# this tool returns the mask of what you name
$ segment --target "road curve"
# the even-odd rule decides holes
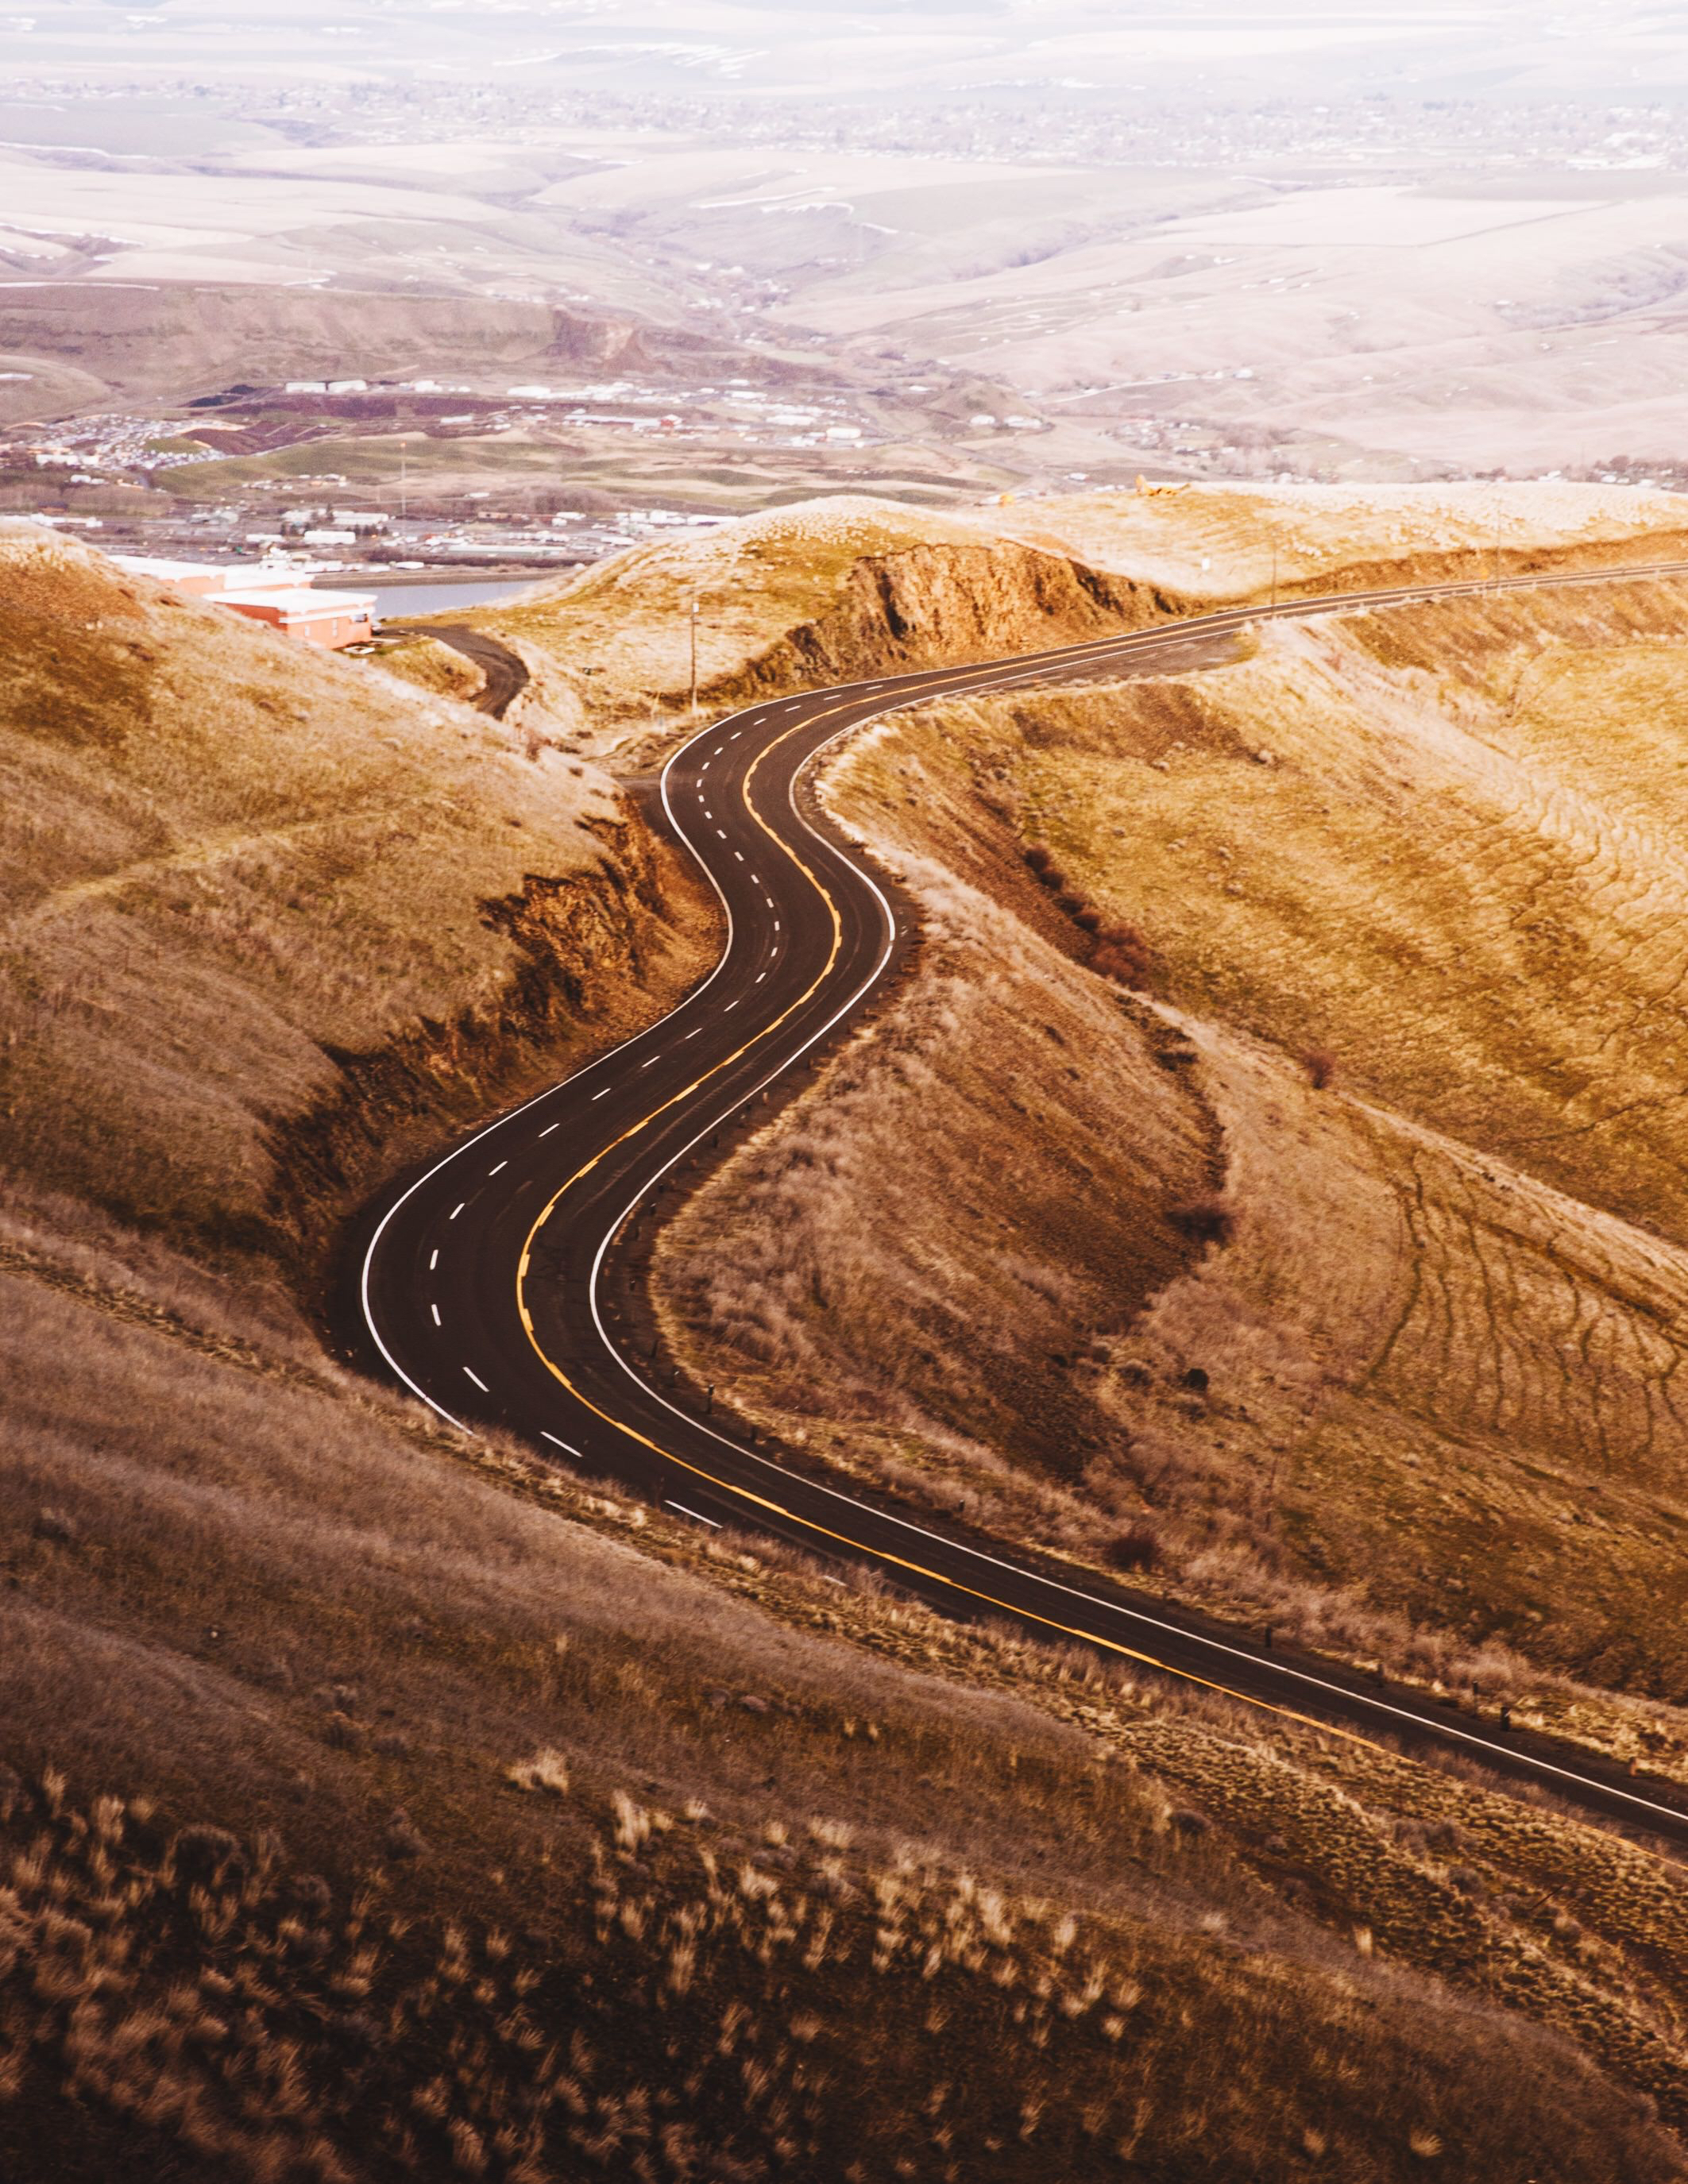
[[[773,1534],[824,1558],[872,1564],[905,1591],[958,1618],[997,1617],[1049,1641],[1085,1642],[1139,1668],[1429,1758],[1459,1754],[1512,1782],[1532,1782],[1578,1808],[1688,1847],[1688,1794],[1546,1738],[1504,1729],[1494,1718],[1297,1654],[1043,1556],[936,1523],[761,1440],[674,1376],[658,1357],[641,1276],[653,1234],[679,1189],[802,1080],[802,1072],[861,1016],[895,969],[912,924],[909,905],[822,813],[811,791],[814,760],[838,739],[916,699],[1188,666],[1269,611],[1249,607],[1202,616],[1078,646],[960,667],[906,673],[760,703],[694,732],[668,761],[660,788],[668,820],[720,897],[727,939],[716,969],[660,1022],[476,1132],[392,1194],[375,1224],[359,1273],[359,1304],[370,1342],[396,1379],[456,1425],[497,1424],[588,1475],[610,1478],[694,1523]],[[1494,591],[1493,583],[1456,583],[1296,599],[1269,610],[1282,619]],[[1688,574],[1688,563],[1513,578],[1505,590]]]
[[[482,688],[471,701],[475,708],[500,720],[530,680],[530,670],[519,654],[492,636],[468,624],[391,621],[382,623],[382,634],[427,637],[459,653],[482,672]]]

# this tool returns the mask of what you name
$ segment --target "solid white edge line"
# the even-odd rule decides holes
[[[465,1365],[462,1368],[468,1378],[483,1392],[489,1392],[487,1385],[471,1368]]]
[[[1577,1785],[1681,1825],[1685,1813],[1491,1741],[1444,1722],[1278,1661],[1267,1664],[1277,1674],[1311,1691],[1329,1695],[1421,1733],[1462,1742],[1485,1754],[1499,1753],[1539,1774]],[[1262,1665],[1259,1655],[1088,1591],[885,1511],[869,1512],[900,1530],[1063,1598],[1073,1600],[1254,1669]],[[599,1245],[589,1277],[588,1296],[593,1323],[605,1350],[633,1383],[668,1412],[788,1487],[791,1475],[773,1460],[742,1446],[674,1403],[643,1378],[614,1346],[599,1312],[598,1290],[603,1261],[621,1224],[679,1162],[710,1134],[710,1124],[682,1145],[630,1201]],[[806,769],[834,742],[901,706],[898,704],[847,724],[810,753],[792,777],[788,800],[803,831],[838,857],[878,900],[889,926],[887,946],[869,977],[822,1028],[733,1106],[738,1107],[766,1089],[822,1039],[867,994],[883,974],[894,947],[896,928],[891,905],[872,876],[810,824],[795,804],[797,783]],[[861,1508],[854,1497],[813,1479],[803,1484],[852,1512]],[[730,1481],[716,1481],[718,1490],[734,1492]]]
[[[722,1529],[721,1522],[709,1518],[676,1501],[667,1500],[666,1506],[696,1522],[713,1529]]]
[[[676,762],[695,738],[688,738],[665,766],[661,780],[661,799],[671,826],[703,869],[720,903],[727,928],[720,956],[708,975],[664,1017],[593,1058],[567,1078],[535,1095],[506,1114],[493,1118],[418,1176],[386,1212],[372,1234],[359,1271],[359,1294],[363,1318],[377,1351],[398,1381],[458,1431],[478,1439],[473,1429],[435,1398],[404,1370],[381,1332],[374,1311],[371,1290],[375,1258],[391,1223],[415,1194],[495,1131],[565,1088],[608,1064],[702,995],[715,983],[730,960],[736,935],[732,910],[725,894],[679,824],[671,800],[669,776]]]
[[[1319,614],[1371,610],[1378,607],[1552,586],[1652,578],[1657,580],[1688,573],[1688,564],[1679,563],[1573,571],[1549,571],[1533,577],[1513,578],[1498,587],[1481,579],[1442,586],[1402,587],[1368,596],[1331,594],[1284,604],[1274,611],[1255,606],[1217,610],[1201,619],[1203,629],[1179,631],[1177,624],[1155,625],[1089,646],[1060,648],[998,664],[998,673],[1017,669],[1024,679],[1026,671],[1065,658],[1078,665],[1085,657],[1105,662],[1122,652],[1149,649],[1172,635],[1218,634],[1256,620],[1311,618]],[[360,1269],[359,1295],[365,1323],[378,1350],[397,1378],[426,1405],[458,1429],[478,1438],[404,1371],[383,1340],[374,1318],[369,1292],[375,1255],[386,1230],[399,1210],[418,1190],[490,1133],[538,1102],[614,1058],[646,1034],[643,1031],[605,1051],[558,1085],[547,1088],[508,1115],[494,1118],[416,1178],[389,1208],[373,1233]],[[1159,1619],[961,1543],[884,1512],[873,1512],[899,1529],[937,1542],[973,1560],[1153,1630],[1200,1645],[1219,1655],[1259,1667],[1259,1658],[1225,1642]],[[1506,1750],[1449,1724],[1435,1720],[1282,1663],[1273,1663],[1277,1674],[1310,1688],[1334,1694],[1347,1702],[1358,1701],[1372,1713],[1401,1720],[1418,1730],[1468,1744],[1481,1753]],[[604,1240],[594,1258],[589,1290],[594,1323],[608,1351],[635,1382],[666,1409],[780,1479],[790,1476],[770,1459],[740,1446],[681,1409],[639,1378],[610,1343],[598,1312],[597,1286],[602,1258],[620,1224],[647,1194],[649,1185],[634,1197]],[[660,1023],[701,994],[727,966],[735,935],[731,908],[716,877],[678,822],[669,795],[669,774],[697,739],[695,736],[679,746],[666,764],[661,778],[661,798],[671,826],[699,866],[720,901],[727,923],[727,939],[713,971]],[[1570,1782],[1681,1825],[1685,1815],[1680,1811],[1515,1750],[1506,1756],[1537,1774]],[[915,693],[907,684],[897,693],[897,702],[850,723],[837,733],[841,736],[899,709],[909,695],[967,694],[948,682],[936,691]],[[798,814],[799,823],[864,880],[891,916],[889,905],[872,878]],[[878,967],[838,1015],[847,1012],[880,976],[890,951],[889,947]],[[853,1510],[860,1506],[849,1496],[810,1480],[814,1490]],[[833,1027],[837,1016],[772,1074],[778,1076]],[[817,746],[793,776],[792,794],[801,773],[837,737]],[[706,1128],[688,1143],[676,1160],[694,1148],[708,1133]],[[919,671],[922,681],[956,671]],[[717,722],[697,734],[716,733],[724,723]],[[744,731],[736,730],[727,740],[736,743]],[[760,1090],[773,1081],[772,1075],[755,1089]],[[671,1162],[652,1181],[667,1173]]]
[[[582,1451],[546,1430],[541,1429],[541,1438],[550,1442],[568,1455],[578,1461],[585,1460]]]

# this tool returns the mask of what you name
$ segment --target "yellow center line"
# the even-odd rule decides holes
[[[1386,1749],[1369,1738],[1170,1664],[1123,1642],[1011,1604],[985,1591],[822,1524],[744,1485],[737,1485],[668,1450],[635,1427],[606,1411],[582,1391],[541,1345],[526,1302],[525,1286],[534,1240],[566,1192],[593,1171],[612,1150],[630,1139],[776,1030],[820,988],[837,957],[842,928],[835,902],[814,872],[769,826],[751,802],[750,788],[759,767],[790,737],[850,709],[852,699],[798,724],[767,744],[748,768],[740,793],[748,815],[773,844],[807,878],[827,908],[833,930],[827,961],[816,981],[780,1017],[713,1068],[611,1140],[564,1183],[540,1212],[525,1240],[516,1276],[517,1307],[529,1344],[547,1370],[576,1401],[607,1426],[705,1484],[860,1555],[892,1565],[1011,1617],[1030,1621],[1046,1630],[1084,1642],[1230,1699],[1372,1750]]]
[[[813,996],[835,962],[841,940],[841,924],[836,904],[816,874],[764,820],[750,800],[750,785],[763,761],[790,738],[864,701],[860,696],[821,712],[783,732],[764,748],[747,771],[740,794],[750,819],[808,879],[827,906],[833,929],[827,962],[816,979],[783,1014],[711,1069],[610,1141],[567,1179],[538,1214],[524,1243],[516,1276],[516,1296],[521,1319],[531,1346],[545,1368],[581,1406],[612,1429],[718,1491],[860,1555],[905,1571],[1018,1620],[1104,1650],[1239,1703],[1388,1757],[1390,1747],[1355,1730],[1238,1690],[1101,1634],[1014,1604],[915,1561],[838,1531],[674,1453],[635,1427],[610,1413],[585,1394],[540,1345],[526,1303],[525,1285],[534,1240],[567,1191],[592,1172],[612,1150],[637,1135],[773,1033]],[[1189,633],[1191,623],[1156,626],[1097,644],[1095,656],[1146,648],[1173,633]],[[1004,664],[1000,671],[1005,677],[1063,655],[1056,651]],[[1224,621],[1257,616],[1259,609],[1231,609],[1204,620],[1210,630]],[[1332,606],[1366,604],[1364,594],[1328,594]],[[933,670],[942,689],[955,679],[954,671]],[[1059,1585],[1028,1569],[1020,1574],[1034,1584]],[[1537,578],[1514,579],[1506,588],[1521,588]],[[1445,588],[1450,593],[1470,588],[1462,583]],[[1434,1732],[1435,1722],[1418,1723],[1414,1723]],[[1189,1633],[1195,1643],[1203,1642],[1197,1633]],[[898,695],[924,694],[910,690]]]
[[[764,748],[747,772],[740,792],[748,816],[774,844],[808,879],[826,906],[833,928],[827,960],[811,984],[779,1015],[725,1057],[607,1143],[564,1183],[541,1210],[524,1240],[516,1276],[517,1308],[531,1342],[550,1371],[559,1370],[537,1342],[525,1299],[525,1284],[535,1240],[567,1192],[592,1173],[610,1152],[649,1128],[660,1117],[682,1103],[758,1045],[768,1039],[820,990],[835,962],[841,943],[842,926],[836,904],[813,872],[766,824],[750,801],[750,784],[758,766],[783,743],[817,723],[850,710],[854,699],[827,709],[789,728]]]
[[[749,816],[774,847],[808,879],[826,906],[833,930],[827,958],[814,981],[783,1012],[714,1066],[610,1140],[564,1183],[542,1209],[526,1237],[517,1273],[518,1309],[532,1339],[532,1325],[522,1294],[534,1240],[568,1191],[593,1172],[607,1156],[703,1087],[756,1045],[766,1040],[808,1002],[824,983],[838,955],[842,936],[841,921],[834,900],[808,865],[765,821],[750,800],[750,788],[758,770],[787,740],[866,701],[858,696],[827,708],[786,729],[762,749],[746,772],[740,794]],[[1125,640],[1106,640],[1107,644],[1139,644],[1149,637],[1165,633],[1158,631],[1130,632]],[[996,672],[1005,676],[1022,669],[1023,663],[1015,662],[1000,667],[958,672]],[[959,671],[933,670],[928,677],[943,687]]]

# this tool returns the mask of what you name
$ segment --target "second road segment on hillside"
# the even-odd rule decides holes
[[[381,1214],[361,1262],[359,1304],[371,1341],[397,1379],[454,1425],[497,1424],[588,1475],[613,1478],[694,1522],[772,1534],[822,1557],[866,1563],[945,1613],[991,1616],[1259,1707],[1431,1756],[1462,1753],[1509,1780],[1533,1781],[1574,1805],[1688,1844],[1688,1800],[1669,1785],[1631,1781],[1615,1763],[1319,1661],[1275,1652],[1247,1635],[1043,1556],[937,1524],[846,1481],[799,1471],[707,1399],[664,1376],[635,1334],[626,1271],[681,1167],[742,1128],[763,1101],[857,1021],[891,971],[911,922],[908,907],[805,791],[815,760],[833,743],[912,701],[1124,672],[1170,671],[1252,622],[1490,592],[1494,584],[1470,582],[1339,594],[1189,617],[1099,641],[963,667],[916,671],[756,704],[692,733],[667,762],[661,792],[669,822],[719,896],[727,937],[716,968],[661,1021],[471,1136],[398,1190]],[[1557,586],[1688,573],[1681,564],[1521,577],[1508,583]]]

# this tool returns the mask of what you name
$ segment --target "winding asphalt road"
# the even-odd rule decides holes
[[[1373,1681],[1031,1552],[932,1521],[760,1439],[671,1372],[655,1342],[643,1275],[652,1235],[684,1186],[770,1112],[894,977],[912,925],[910,905],[822,813],[811,791],[815,760],[843,737],[916,699],[1175,669],[1223,654],[1248,623],[1490,592],[1492,583],[1461,583],[1334,595],[1194,617],[1098,642],[967,667],[911,672],[759,704],[694,733],[666,765],[660,791],[668,821],[720,896],[727,939],[716,970],[661,1022],[482,1128],[403,1185],[381,1213],[360,1266],[359,1304],[370,1339],[394,1377],[457,1425],[497,1424],[588,1475],[613,1479],[691,1522],[775,1535],[824,1558],[873,1565],[900,1588],[959,1618],[997,1617],[1049,1641],[1082,1641],[1144,1669],[1429,1758],[1459,1754],[1512,1782],[1532,1782],[1579,1809],[1688,1847],[1688,1795],[1551,1740],[1505,1728],[1490,1713]],[[1688,574],[1686,564],[1510,579],[1506,589]]]

